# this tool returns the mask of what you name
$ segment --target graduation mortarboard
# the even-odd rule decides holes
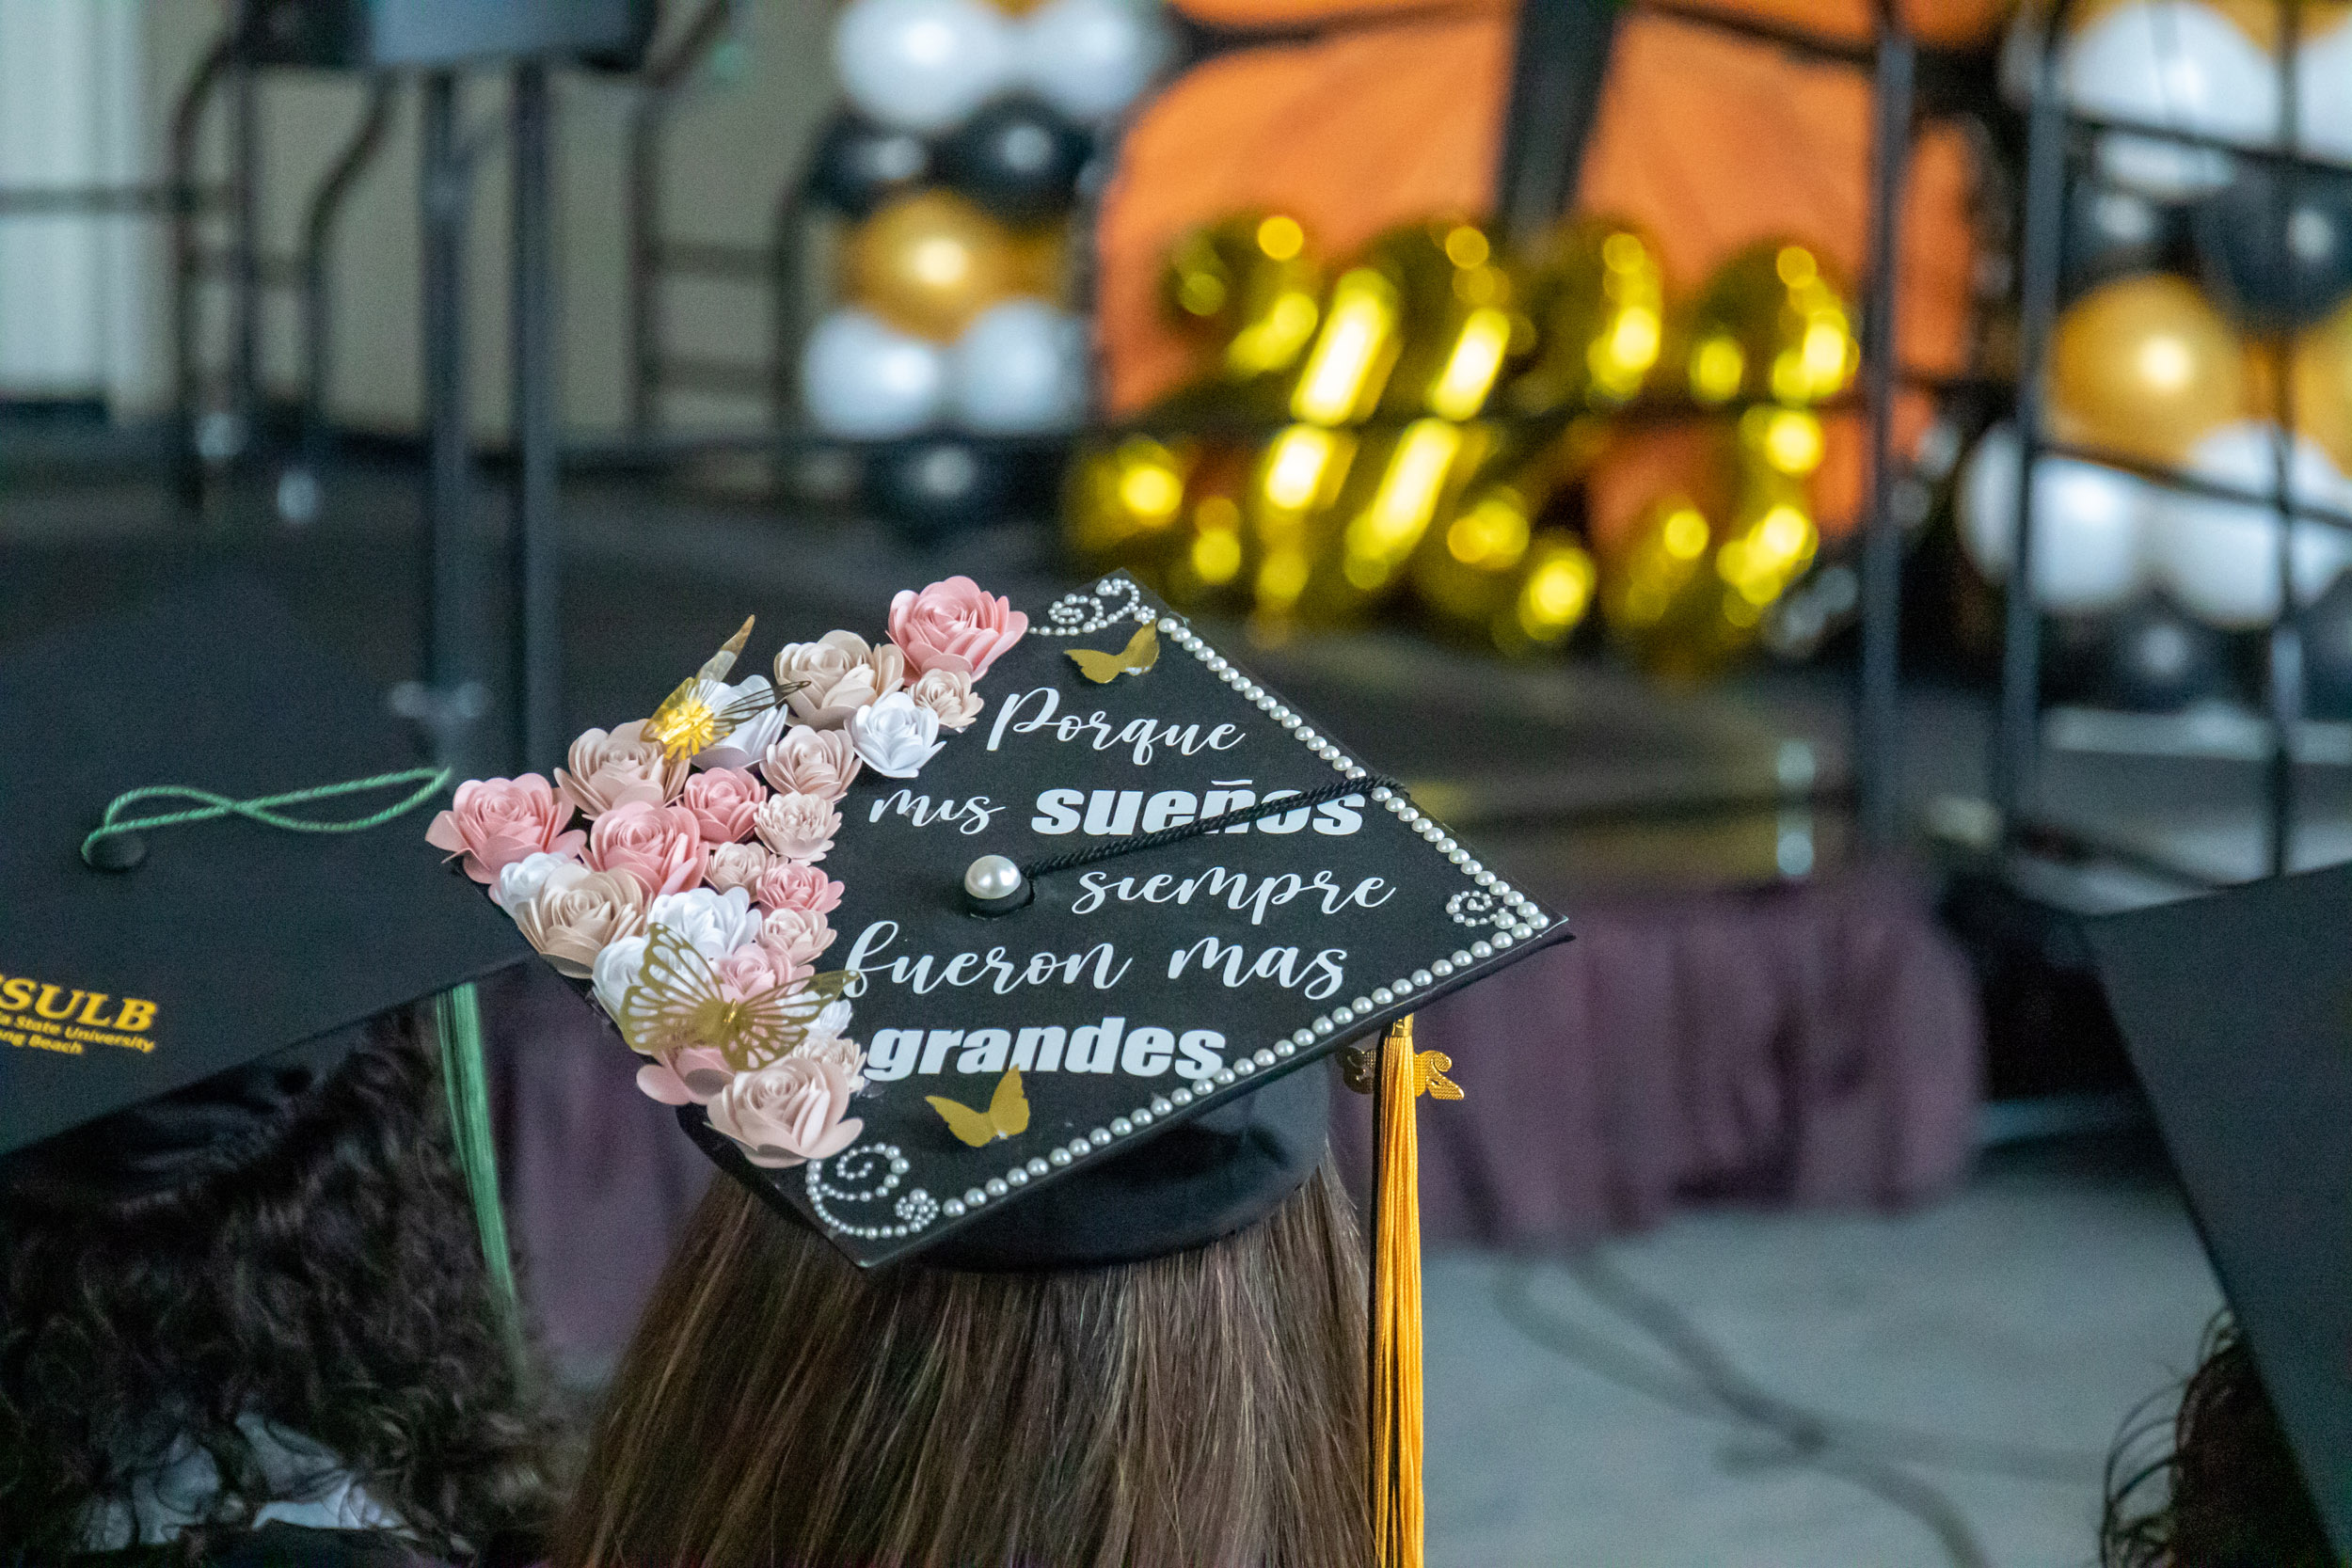
[[[843,630],[782,647],[768,675],[729,680],[751,626],[637,721],[580,736],[556,775],[463,785],[436,839],[492,890],[544,955],[588,986],[643,1061],[637,1079],[725,1171],[864,1266],[910,1259],[955,1269],[1075,1268],[1152,1257],[1205,1243],[1263,1219],[1311,1174],[1325,1150],[1329,1074],[1299,1071],[1566,931],[1356,756],[1120,574],[1025,611],[960,577],[896,595],[883,641]],[[1409,1143],[1414,1094],[1461,1092],[1399,1030],[1353,1076],[1379,1081],[1384,1155],[1375,1265],[1375,1428],[1392,1457],[1418,1451],[1418,1277]],[[1376,1460],[1382,1535],[1418,1543],[1418,1462]],[[583,848],[556,845],[575,811],[593,821]]]
[[[2256,883],[2220,894],[2096,920],[2086,927],[2109,1002],[2221,1282],[2312,1499],[2339,1552],[2352,1557],[2352,1288],[2347,1288],[2347,1258],[2352,1258],[2352,866]]]
[[[450,997],[472,1043],[469,982],[530,955],[506,920],[442,878],[411,827],[387,821],[439,787],[373,687],[317,654],[274,598],[238,578],[203,580],[158,605],[49,633],[0,654],[0,721],[16,742],[0,751],[0,796],[8,815],[0,855],[0,1153],[9,1164],[126,1193],[154,1190],[246,1146],[346,1054],[370,1018],[429,997]],[[487,1161],[486,1118],[476,1148],[460,1117],[460,1153]],[[92,830],[170,816],[141,833]],[[465,1069],[479,1088],[478,1060],[469,1043]]]

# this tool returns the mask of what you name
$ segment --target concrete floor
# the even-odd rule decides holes
[[[2200,1334],[2220,1298],[2183,1205],[2152,1149],[2128,1142],[2000,1150],[1957,1197],[1910,1215],[1701,1212],[1577,1259],[1523,1261],[1460,1253],[1430,1259],[1426,1282],[1429,1559],[1434,1568],[2076,1568],[2094,1561],[2103,1463],[2135,1406],[2173,1387],[2194,1364]]]

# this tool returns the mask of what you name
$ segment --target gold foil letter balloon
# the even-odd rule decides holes
[[[2083,297],[2061,317],[2051,342],[2048,372],[2052,432],[2061,440],[2153,463],[2176,464],[2201,436],[2241,415],[2245,401],[2243,351],[2236,336],[2192,285],[2170,275],[2148,275],[2112,281]]]
[[[1289,371],[1305,352],[1321,319],[1322,271],[1308,252],[1306,233],[1295,219],[1278,214],[1248,213],[1186,234],[1172,250],[1162,286],[1170,313],[1220,342],[1217,376],[1231,382],[1248,382]]]
[[[1541,342],[1535,361],[1511,383],[1507,395],[1514,411],[1537,417],[1581,404],[1602,409],[1621,404],[1637,395],[1660,357],[1663,330],[1663,275],[1654,246],[1631,226],[1604,219],[1580,219],[1562,223],[1538,247],[1528,286],[1528,309]]]
[[[1365,259],[1395,285],[1400,307],[1398,357],[1380,400],[1381,407],[1395,415],[1424,413],[1458,422],[1480,415],[1507,366],[1534,347],[1534,329],[1518,298],[1522,292],[1502,263],[1492,237],[1480,226],[1458,219],[1395,229],[1374,242]]]
[[[1001,225],[964,198],[934,188],[889,201],[851,233],[848,252],[848,276],[853,299],[902,329],[938,341],[952,341],[983,310],[1013,292],[1020,268],[1011,238]]]
[[[1692,309],[1685,335],[1684,366],[1692,398],[1711,407],[1743,397],[1805,407],[1844,391],[1860,362],[1847,304],[1809,247],[1793,242],[1767,242],[1746,249],[1724,264]]]

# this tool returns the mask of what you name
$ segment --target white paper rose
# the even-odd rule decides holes
[[[644,965],[647,939],[642,935],[617,940],[608,944],[597,954],[593,966],[593,990],[597,1000],[608,1014],[618,1018],[626,993],[636,984]]]
[[[706,769],[721,768],[755,768],[768,747],[782,736],[788,721],[787,711],[781,703],[758,712],[711,746],[693,755],[693,766]],[[773,687],[766,676],[754,674],[734,685],[719,687],[710,702],[715,712],[744,695],[771,692]]]
[[[939,714],[919,705],[901,690],[858,709],[849,720],[849,732],[854,751],[866,766],[887,777],[911,778],[945,747],[939,736]]]
[[[647,911],[648,927],[669,927],[706,958],[715,960],[760,938],[763,913],[753,907],[749,891],[740,887],[721,892],[705,887],[655,897]]]
[[[850,1147],[863,1132],[862,1119],[845,1116],[854,1088],[853,1076],[837,1063],[795,1055],[756,1071],[738,1075],[708,1106],[708,1125],[740,1145],[752,1164],[771,1169],[794,1167],[809,1160],[828,1158]]]
[[[542,888],[551,883],[562,888],[590,874],[589,869],[574,855],[541,851],[502,867],[489,892],[493,902],[512,914],[524,908]]]

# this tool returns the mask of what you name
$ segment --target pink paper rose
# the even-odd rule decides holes
[[[705,883],[723,892],[738,888],[754,889],[763,875],[776,863],[775,858],[764,846],[755,842],[721,844],[709,848],[705,870]]]
[[[693,889],[703,880],[705,855],[693,812],[682,806],[659,806],[640,800],[616,806],[597,818],[589,836],[588,862],[596,870],[625,871],[636,878],[649,897]]]
[[[816,794],[790,792],[776,794],[760,806],[755,817],[755,831],[762,843],[776,855],[789,861],[811,862],[820,860],[832,847],[842,822],[841,815],[826,798]]]
[[[635,1080],[642,1092],[660,1102],[671,1105],[707,1104],[727,1088],[737,1076],[720,1051],[707,1048],[689,1048],[663,1053],[640,1068]]]
[[[808,976],[814,973],[812,966],[791,964],[776,952],[756,942],[739,948],[715,961],[712,966],[723,991],[733,999],[739,1000]]]
[[[849,1148],[863,1132],[863,1120],[846,1116],[853,1087],[852,1076],[834,1062],[793,1056],[754,1072],[738,1075],[708,1105],[709,1125],[741,1146],[752,1164],[767,1168],[787,1168],[813,1159],[825,1159]]]
[[[669,759],[661,743],[644,735],[644,721],[622,725],[610,732],[591,728],[573,741],[566,758],[570,769],[557,768],[555,783],[580,808],[582,815],[592,818],[632,800],[663,805],[675,800],[691,771],[691,758]]]
[[[974,692],[972,676],[966,673],[942,667],[926,672],[908,687],[907,693],[914,705],[935,714],[940,728],[960,732],[979,717],[984,702]]]
[[[800,723],[820,729],[839,729],[855,709],[899,689],[905,676],[902,650],[888,643],[871,648],[863,638],[845,630],[834,630],[815,642],[787,644],[773,661],[778,686],[798,686],[787,699]]]
[[[738,844],[751,835],[754,815],[770,792],[747,768],[715,768],[695,774],[684,784],[678,803],[693,813],[703,842],[714,846]]]
[[[814,864],[787,862],[775,864],[753,887],[754,901],[768,910],[793,909],[815,913],[828,913],[837,908],[845,889],[841,882],[830,879]]]
[[[860,761],[845,730],[818,730],[796,724],[766,751],[760,768],[769,784],[779,792],[812,794],[832,801],[843,799],[860,768]]]
[[[564,831],[574,812],[572,802],[557,795],[545,778],[532,772],[515,779],[472,780],[458,785],[451,808],[438,814],[426,831],[427,843],[453,855],[463,854],[462,868],[472,880],[491,885],[504,867],[535,853],[576,854],[586,835],[581,830]]]
[[[1008,599],[988,594],[967,577],[957,576],[930,585],[919,592],[902,590],[894,597],[887,623],[892,641],[903,651],[908,668],[919,674],[940,668],[959,670],[977,680],[1027,631],[1028,617],[1011,609]]]
[[[789,965],[810,965],[831,945],[835,935],[822,913],[790,909],[771,911],[764,920],[758,943]]]

